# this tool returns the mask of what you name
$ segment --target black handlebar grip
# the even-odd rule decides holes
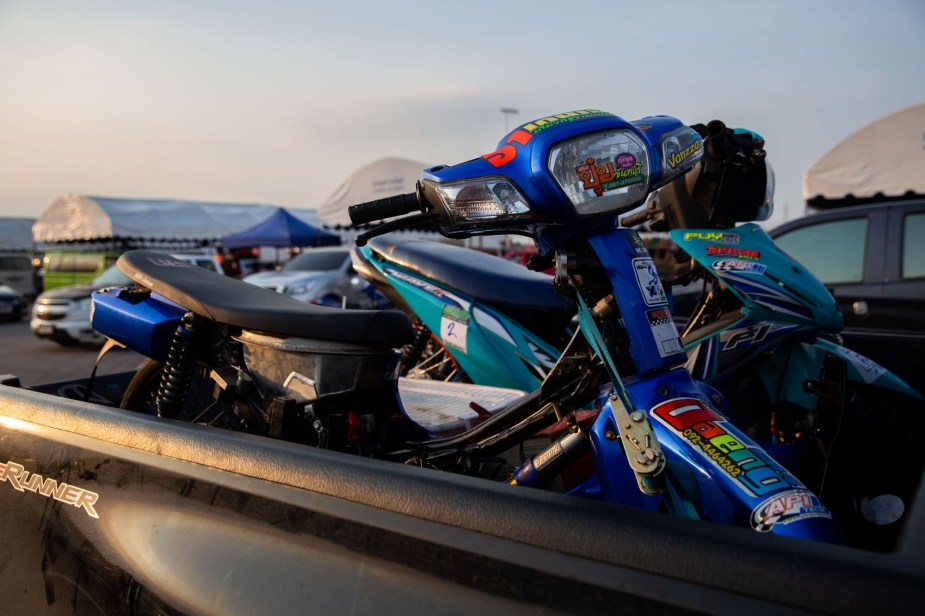
[[[709,158],[716,160],[722,160],[726,158],[726,145],[725,140],[726,126],[721,120],[712,120],[707,125],[706,129],[707,135],[705,152]]]
[[[348,213],[352,223],[356,225],[364,224],[372,221],[399,216],[421,210],[416,192],[403,194],[353,205],[348,208]]]

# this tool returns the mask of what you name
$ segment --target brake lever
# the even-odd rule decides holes
[[[418,214],[402,217],[385,222],[370,230],[357,235],[354,240],[357,246],[364,246],[369,239],[400,229],[405,229],[418,226],[423,224],[427,227],[435,228],[435,225],[431,224],[437,222],[438,214],[434,212],[427,212],[429,213]]]

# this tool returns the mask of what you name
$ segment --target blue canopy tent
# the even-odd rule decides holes
[[[266,221],[243,231],[225,236],[222,240],[222,244],[225,249],[256,247],[294,247],[340,245],[341,241],[340,236],[309,224],[293,215],[283,208],[279,208]]]

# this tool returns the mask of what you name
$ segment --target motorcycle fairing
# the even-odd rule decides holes
[[[687,366],[695,377],[713,381],[728,379],[763,351],[802,331],[818,330],[836,332],[843,327],[843,318],[834,299],[824,285],[797,262],[780,250],[762,228],[749,222],[731,230],[685,229],[671,231],[670,236],[686,252],[727,286],[742,304],[741,316],[719,330],[709,330],[707,335],[699,337],[697,329],[685,336],[685,347],[690,357]],[[885,387],[921,399],[921,395],[896,375],[868,359],[836,343],[817,336],[812,343],[825,351],[832,351],[847,361],[849,380]],[[762,373],[770,392],[781,392],[778,399],[791,401],[807,408],[815,408],[815,399],[801,390],[802,380],[786,380],[782,387],[772,386],[780,377]],[[787,346],[794,351],[788,360],[800,365],[822,366],[819,350],[805,344]],[[819,375],[810,370],[806,379],[817,379]]]
[[[369,258],[370,265],[378,269],[412,311],[433,334],[438,337],[465,373],[476,383],[530,391],[536,388],[559,355],[559,351],[503,314],[460,293],[446,288],[411,271],[394,264],[385,264],[374,258]]]
[[[816,341],[816,345],[822,349],[837,355],[846,361],[849,379],[894,390],[920,400],[925,399],[920,393],[891,371],[870,359],[852,350],[837,344],[833,341],[820,338]]]
[[[800,264],[780,250],[762,228],[751,222],[731,230],[683,229],[669,231],[671,238],[690,256],[726,285],[742,303],[742,319],[765,320],[811,326],[816,329],[835,332],[843,327],[843,317],[833,297],[821,282]]]
[[[806,330],[806,327],[793,324],[783,324],[767,321],[745,320],[730,328],[725,329],[686,346],[689,358],[685,366],[696,379],[712,380],[725,374],[733,374],[746,365],[749,359],[754,358],[765,349],[779,343],[784,338],[798,331]]]

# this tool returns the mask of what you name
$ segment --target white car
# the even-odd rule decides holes
[[[244,281],[285,294],[304,302],[351,308],[380,308],[385,300],[364,280],[357,275],[353,268],[349,247],[323,247],[307,250],[293,257],[278,271],[263,272],[251,274],[243,278]]]
[[[59,287],[40,294],[33,303],[30,327],[33,334],[40,338],[47,338],[65,346],[72,346],[80,344],[101,344],[105,338],[92,328],[90,320],[91,295],[94,290],[107,287],[115,287],[133,285],[132,281],[118,270],[117,265],[112,265],[95,278],[92,283]],[[172,256],[223,275],[223,270],[214,256],[208,255],[190,255],[176,254]]]

